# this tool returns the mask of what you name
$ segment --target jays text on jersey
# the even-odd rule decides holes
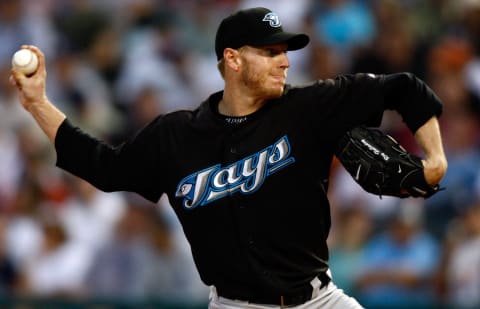
[[[282,97],[270,101],[255,113],[233,120],[219,114],[216,109],[223,92],[214,94],[194,111],[180,111],[158,117],[127,142],[117,147],[112,147],[85,134],[66,120],[60,127],[56,137],[57,165],[106,191],[134,191],[155,203],[165,192],[181,222],[202,279],[207,285],[215,285],[219,291],[228,290],[228,294],[253,296],[257,293],[277,295],[293,294],[308,287],[311,280],[328,269],[328,251],[326,242],[330,227],[330,214],[327,192],[329,172],[334,146],[338,138],[353,127],[362,124],[378,127],[385,109],[396,109],[413,133],[431,117],[440,114],[442,107],[438,99],[424,83],[409,73],[389,75],[360,74],[340,76],[335,79],[320,81],[301,87],[287,87]]]

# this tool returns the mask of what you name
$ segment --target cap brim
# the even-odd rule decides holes
[[[287,50],[298,50],[304,48],[308,44],[310,40],[308,35],[304,34],[297,34],[285,32],[279,32],[273,34],[265,38],[261,38],[263,39],[249,44],[255,46],[263,46],[281,44],[285,43],[288,45]]]

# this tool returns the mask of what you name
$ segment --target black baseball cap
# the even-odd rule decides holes
[[[262,46],[280,44],[285,42],[288,46],[288,50],[297,50],[306,46],[309,41],[308,35],[291,33],[283,31],[282,25],[277,14],[266,8],[261,7],[257,7],[239,11],[223,19],[218,28],[215,41],[215,50],[218,61],[223,58],[223,52],[225,48],[231,48],[235,49],[245,45],[256,46]]]

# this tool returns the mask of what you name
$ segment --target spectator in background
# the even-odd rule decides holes
[[[26,41],[31,42],[33,38],[32,28],[28,26],[27,20],[23,10],[23,6],[21,1],[11,0],[0,1],[0,42],[3,42],[0,45],[0,67],[11,65],[7,59],[10,59],[13,52],[22,44]]]
[[[480,1],[472,0],[461,0],[459,5],[460,7],[460,22],[463,27],[465,39],[471,45],[472,53],[471,57],[465,66],[464,73],[464,83],[466,88],[469,89],[476,98],[476,110],[480,111]]]
[[[175,228],[162,213],[156,213],[149,217],[151,230],[150,231],[152,248],[147,281],[147,295],[152,298],[157,299],[170,299],[181,303],[198,304],[206,304],[208,301],[209,288],[202,282],[196,268],[190,252],[184,250],[183,243],[178,241],[175,236]]]
[[[411,72],[423,77],[423,73],[416,65],[416,61],[422,59],[416,58],[417,48],[414,35],[408,27],[408,14],[399,2],[387,1],[377,1],[374,6],[375,10],[375,19],[377,26],[377,30],[375,34],[372,38],[372,44],[362,45],[353,56],[351,71],[355,72],[388,73],[407,71]]]
[[[327,0],[314,2],[313,1],[311,17],[314,34],[315,39],[334,49],[336,53],[340,54],[344,62],[344,68],[350,67],[350,60],[356,49],[366,46],[372,41],[377,30],[371,6],[367,6],[364,2],[352,0]]]
[[[480,173],[480,150],[479,146],[480,118],[478,99],[471,90],[466,87],[464,71],[467,64],[472,59],[473,51],[470,43],[462,39],[446,36],[433,47],[429,53],[427,66],[428,82],[444,103],[445,112],[442,121],[446,153],[449,159],[449,168],[442,183],[447,190],[441,192],[436,196],[425,202],[427,222],[427,228],[438,238],[444,237],[445,229],[449,221],[460,213],[463,207],[469,204],[476,195],[476,183]]]
[[[114,237],[107,242],[97,253],[93,258],[92,265],[88,272],[86,283],[88,295],[97,298],[131,300],[136,301],[146,296],[147,277],[150,270],[150,263],[149,255],[151,251],[147,236],[149,223],[148,215],[150,215],[144,207],[130,203],[121,219],[116,225]]]
[[[448,302],[454,308],[480,308],[480,202],[477,201],[464,209],[462,215],[458,218],[455,232],[457,233],[454,246],[450,253],[449,261],[447,267]]]
[[[148,202],[129,194],[129,206],[117,226],[115,235],[98,253],[94,258],[93,265],[89,272],[87,281],[88,293],[95,297],[109,298],[113,299],[118,298],[137,301],[145,299],[163,300],[187,305],[198,304],[206,304],[209,290],[201,281],[190,253],[183,248],[184,243],[175,238],[172,224]]]
[[[25,182],[20,186],[16,197],[10,209],[8,217],[7,216],[3,233],[5,244],[5,251],[9,258],[14,262],[16,267],[20,270],[24,268],[27,262],[34,256],[38,256],[43,242],[44,236],[38,215],[40,205],[43,200],[40,188],[34,182]]]
[[[70,196],[58,207],[58,214],[59,220],[69,239],[85,247],[88,252],[96,252],[108,242],[112,238],[116,224],[121,219],[124,214],[127,203],[124,197],[121,193],[108,194],[97,189],[85,181],[75,177],[68,175],[71,192]]]
[[[6,243],[6,230],[8,219],[6,215],[0,215],[0,297],[4,297],[10,295],[14,293],[18,287],[19,281],[19,267],[14,262],[12,258],[8,253]]]
[[[480,51],[480,1],[476,0],[462,0],[458,1],[452,1],[453,5],[457,7],[459,11],[459,21],[464,33],[463,33],[466,39],[471,42],[477,55]]]
[[[160,114],[165,113],[164,100],[161,92],[160,92],[154,87],[150,87],[146,85],[144,88],[139,89],[138,93],[133,98],[131,102],[124,110],[128,120],[124,125],[122,130],[118,130],[113,136],[114,140],[118,140],[120,142],[124,141],[128,137],[135,133],[145,125],[151,121]]]
[[[67,49],[60,52],[52,64],[53,70],[49,71],[48,82],[53,85],[50,94],[58,101],[60,106],[71,112],[76,121],[83,124],[90,132],[98,134],[103,138],[108,138],[113,131],[118,130],[119,118],[118,112],[113,104],[113,97],[111,89],[107,83],[96,69],[91,63],[86,61],[82,54]]]
[[[309,55],[309,63],[312,63],[308,67],[308,73],[312,79],[327,79],[340,74],[344,69],[342,62],[341,56],[337,54],[335,50],[331,47],[323,43],[313,41],[311,51]]]
[[[44,234],[44,238],[40,252],[36,256],[32,256],[23,270],[23,292],[27,295],[31,295],[43,297],[63,297],[67,299],[77,298],[84,295],[85,291],[84,283],[86,275],[91,263],[91,256],[86,249],[76,243],[69,240],[63,228],[56,220],[55,216],[44,218],[42,228]]]
[[[42,136],[37,134],[37,129],[33,127],[31,122],[26,122],[15,128],[18,158],[18,165],[4,166],[4,169],[15,168],[19,174],[12,196],[12,201],[1,210],[8,215],[5,232],[6,250],[11,259],[20,270],[35,256],[39,255],[44,237],[40,215],[43,210],[62,201],[67,194],[66,188],[62,182],[62,174],[48,166],[52,161],[51,153],[44,148],[46,139]]]
[[[358,266],[365,257],[365,246],[374,228],[374,223],[370,215],[364,206],[356,204],[349,207],[337,208],[336,213],[332,214],[333,219],[332,232],[334,236],[330,238],[330,255],[329,264],[337,286],[345,291],[349,295],[356,297],[355,280],[356,282],[359,270]]]
[[[18,182],[21,176],[22,162],[19,156],[20,153],[17,138],[14,133],[0,125],[0,209],[3,211],[8,208],[9,208],[14,198],[17,188]],[[0,105],[0,114],[2,109]]]
[[[366,246],[363,256],[363,260],[357,267],[362,270],[358,275],[356,285],[358,298],[366,308],[387,308],[393,306],[403,308],[414,308],[420,306],[435,306],[434,290],[432,284],[433,276],[439,261],[439,248],[437,242],[428,234],[423,231],[420,212],[422,207],[409,198],[405,203],[399,205],[397,214],[392,217],[389,225],[386,230],[373,236]]]
[[[184,55],[183,44],[177,33],[179,13],[174,11],[169,15],[156,16],[153,11],[146,20],[143,16],[139,16],[140,20],[126,31],[122,44],[126,46],[124,64],[119,74],[114,90],[115,96],[121,104],[127,106],[135,101],[135,97],[144,89],[148,87],[156,91],[164,93],[164,106],[166,111],[192,107],[194,101],[189,84],[182,79],[179,66]],[[157,78],[160,71],[163,78]]]

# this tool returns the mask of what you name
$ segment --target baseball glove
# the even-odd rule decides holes
[[[434,194],[440,190],[439,185],[432,186],[427,183],[424,176],[423,164],[420,158],[408,152],[392,137],[379,130],[363,126],[359,126],[347,132],[338,142],[335,154],[344,167],[359,185],[366,191],[380,196],[380,199],[383,195],[394,196],[403,198],[412,196],[427,198]]]

